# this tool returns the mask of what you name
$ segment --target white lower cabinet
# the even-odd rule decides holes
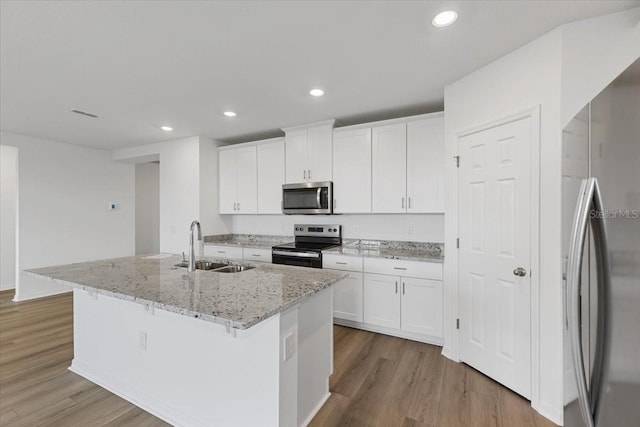
[[[438,337],[442,336],[442,281],[414,278],[409,278],[401,277],[401,329],[405,331]]]
[[[436,337],[442,337],[442,281],[377,274],[365,273],[364,278],[364,322],[374,325],[402,330],[407,332]]]
[[[400,277],[365,273],[364,278],[364,322],[374,325],[398,329],[400,328],[400,308],[399,285]]]
[[[272,263],[272,253],[271,249],[256,248],[252,248],[244,247],[243,250],[243,259],[246,261],[250,261]]]
[[[211,245],[207,244],[204,247],[204,256],[209,257],[223,258],[227,259],[242,260],[243,258],[243,248],[239,246],[212,245]]]
[[[363,322],[363,273],[359,272],[350,272],[346,278],[336,283],[333,287],[333,312],[334,318],[349,320],[359,322]]]

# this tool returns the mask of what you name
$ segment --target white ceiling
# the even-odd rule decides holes
[[[204,135],[233,142],[278,135],[280,128],[334,118],[346,124],[442,109],[444,86],[564,23],[638,6],[639,1],[537,1],[319,2],[85,1],[2,1],[0,13],[0,126],[2,130],[107,149],[144,144],[191,135]],[[460,13],[454,26],[438,29],[430,25],[434,13],[451,7]],[[99,119],[84,118],[69,112],[72,107],[97,114]],[[316,86],[326,89],[324,98],[311,98],[306,92]],[[238,112],[238,117],[229,120],[220,114],[227,109]],[[170,135],[158,128],[166,123],[176,129]]]

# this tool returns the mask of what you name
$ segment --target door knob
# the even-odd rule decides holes
[[[523,277],[526,276],[527,272],[524,268],[520,267],[518,267],[513,270],[513,274],[517,276]]]

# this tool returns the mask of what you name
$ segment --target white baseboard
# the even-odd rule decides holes
[[[4,284],[0,286],[0,291],[16,290],[15,289],[15,283],[10,283],[12,284]]]
[[[546,418],[558,425],[561,426],[563,425],[563,408],[558,408],[555,406],[543,401],[540,401],[535,404],[532,402],[531,407],[541,415]]]
[[[330,392],[326,392],[328,393],[322,398],[318,404],[312,411],[308,417],[301,423],[300,427],[305,427],[309,425],[315,416],[323,406],[329,398],[331,394]]]
[[[92,368],[74,358],[69,370],[79,375],[126,400],[140,408],[176,427],[188,426],[203,427],[208,427],[204,424],[188,415],[174,409],[153,397],[134,388],[124,384],[110,376]]]
[[[334,324],[383,334],[412,340],[434,345],[441,346],[443,345],[443,340],[442,338],[413,333],[399,330],[391,328],[387,328],[360,322],[336,318],[334,318]]]
[[[66,289],[59,289],[52,291],[46,291],[32,292],[25,295],[16,291],[16,293],[12,301],[17,302],[27,301],[37,299],[58,295],[71,292],[73,290],[70,288]]]

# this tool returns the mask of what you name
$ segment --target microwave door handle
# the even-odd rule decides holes
[[[317,190],[316,197],[317,209],[322,209],[321,202],[321,197],[322,187],[318,187]]]

